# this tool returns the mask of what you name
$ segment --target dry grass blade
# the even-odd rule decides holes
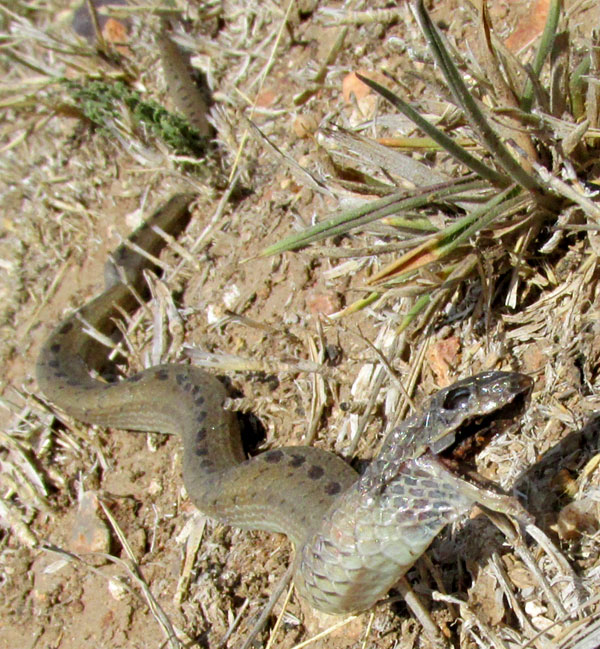
[[[481,177],[500,187],[505,187],[510,184],[510,177],[496,171],[469,153],[464,147],[459,145],[451,138],[420,115],[418,111],[413,108],[406,102],[383,86],[363,75],[356,74],[360,80],[386,99],[412,121],[415,125],[429,136],[458,161]]]
[[[143,598],[123,580],[105,575],[105,573],[86,562],[82,557],[75,553],[70,552],[51,544],[45,544],[42,550],[59,556],[66,561],[79,563],[88,570],[110,582],[117,582],[119,588],[125,590],[140,600],[146,602],[166,637],[166,641],[172,649],[182,649],[184,645],[180,642],[174,629],[169,620],[156,601],[147,584],[137,570],[133,569],[124,561],[111,555],[100,555],[109,561],[122,567],[133,581],[139,586],[143,594]]]
[[[388,281],[393,278],[399,278],[441,259],[455,250],[473,235],[482,229],[489,226],[494,220],[500,218],[504,212],[511,211],[523,203],[525,199],[519,195],[519,190],[513,186],[508,188],[468,215],[458,220],[444,230],[431,236],[429,240],[407,253],[381,270],[369,279],[369,284],[375,284]]]
[[[312,189],[326,195],[330,195],[330,191],[323,182],[301,166],[292,158],[280,149],[265,136],[255,123],[246,118],[244,121],[249,132],[262,143],[265,147],[279,162],[283,163],[298,180]]]
[[[110,560],[125,567],[134,581],[140,588],[146,601],[148,606],[164,634],[167,642],[174,649],[182,649],[182,645],[178,638],[172,623],[156,599],[141,572],[141,568],[127,539],[114,517],[102,500],[99,500],[103,511],[118,538],[128,557],[131,565],[126,562],[109,555],[105,555]]]
[[[345,150],[345,155],[372,168],[382,168],[388,175],[396,176],[418,187],[447,183],[450,179],[443,174],[409,156],[401,154],[368,138],[348,131],[340,127],[336,128],[325,127],[320,129],[323,135]]]

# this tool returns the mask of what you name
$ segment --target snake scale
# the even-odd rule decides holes
[[[511,372],[490,371],[462,380],[436,393],[422,410],[390,433],[377,456],[360,476],[338,456],[313,447],[280,447],[247,459],[242,450],[236,414],[222,408],[227,392],[216,378],[195,366],[170,364],[156,366],[114,383],[91,377],[90,368],[102,369],[103,349],[85,330],[86,324],[109,336],[115,332],[114,320],[122,310],[130,311],[140,306],[131,289],[144,290],[143,270],[154,265],[145,257],[122,244],[105,266],[105,291],[62,322],[44,343],[37,365],[37,383],[47,399],[73,417],[90,424],[179,435],[183,442],[183,479],[190,498],[200,510],[226,524],[285,533],[295,546],[294,582],[300,594],[321,611],[338,614],[369,609],[411,567],[444,526],[468,512],[474,503],[527,520],[527,514],[514,498],[480,487],[459,476],[450,452],[473,439],[472,430],[461,433],[467,423],[486,418],[496,420],[515,417],[513,411],[524,405],[533,384],[527,376]],[[151,224],[173,234],[184,227],[189,218],[190,195],[179,194],[172,197],[129,237],[132,242],[155,255],[164,243]]]

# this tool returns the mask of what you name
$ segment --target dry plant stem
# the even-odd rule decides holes
[[[249,118],[251,121],[256,105],[256,100],[260,95],[265,81],[275,59],[275,55],[286,27],[290,12],[294,4],[294,0],[290,0],[287,5],[286,12],[282,20],[273,46],[270,53],[269,58],[261,74],[257,91],[255,96],[256,98],[251,110]],[[240,160],[243,154],[248,136],[248,127],[242,134],[236,155],[229,177],[230,183],[238,171]]]
[[[49,286],[44,293],[41,300],[37,306],[28,323],[22,335],[22,339],[25,339],[29,334],[33,326],[37,325],[40,314],[49,301],[54,295],[64,276],[70,265],[70,255],[67,255],[60,268]]]
[[[206,518],[198,513],[193,519],[195,522],[191,531],[186,540],[185,549],[185,557],[184,562],[178,582],[174,599],[175,605],[180,605],[184,598],[187,594],[191,578],[193,568],[196,558],[198,549],[202,541],[206,524]]]
[[[348,33],[348,27],[343,27],[339,32],[323,63],[315,75],[312,80],[312,86],[307,88],[293,98],[293,104],[297,106],[303,105],[313,96],[318,92],[324,81],[330,67],[335,61],[339,53],[342,49],[343,45]]]
[[[173,649],[180,649],[181,645],[178,639],[173,626],[170,620],[154,596],[141,572],[141,568],[129,543],[125,535],[110,511],[105,505],[103,501],[99,498],[99,502],[106,517],[118,538],[130,561],[131,565],[128,570],[140,587],[143,593],[149,608]],[[115,562],[127,565],[124,561],[118,560],[115,557]]]
[[[403,397],[410,407],[414,411],[416,407],[409,394],[402,382],[396,371],[394,370],[386,356],[369,340],[360,334],[360,336],[367,345],[378,357],[380,362],[386,370],[390,379],[394,383],[401,393]]]
[[[593,608],[600,600],[600,594],[590,599],[575,612],[581,615],[587,613],[582,619],[575,620],[572,624],[554,637],[555,646],[561,649],[596,649],[597,646],[596,641],[600,634],[600,615]],[[521,648],[526,649],[533,644],[534,638]]]
[[[300,183],[329,197],[332,193],[325,184],[309,171],[298,164],[294,158],[284,152],[267,137],[255,123],[248,119],[243,118],[248,133],[249,132],[271,153],[278,163],[283,163]]]
[[[371,419],[373,410],[376,404],[379,393],[384,383],[387,374],[383,367],[379,366],[376,371],[376,376],[372,383],[372,389],[368,401],[362,414],[359,419],[356,432],[345,454],[348,459],[354,456],[363,433],[368,423]]]
[[[515,596],[514,591],[508,579],[498,554],[494,552],[491,558],[490,564],[493,572],[500,584],[506,598],[510,606],[511,611],[517,616],[521,625],[527,632],[531,636],[537,633],[522,608],[519,600]]]
[[[334,624],[330,627],[310,638],[293,646],[292,649],[302,649],[307,646],[324,638],[331,634],[337,630],[353,621],[357,616],[352,615]]]
[[[294,565],[292,562],[274,588],[258,619],[248,634],[243,644],[240,649],[249,649],[252,645],[257,635],[262,631],[268,620],[272,612],[275,605],[290,583],[293,575]]]
[[[530,524],[526,526],[527,533],[539,544],[554,563],[557,569],[565,575],[575,584],[580,606],[585,598],[585,591],[581,585],[581,581],[564,556],[547,535],[539,528],[535,525]]]
[[[282,608],[278,616],[274,626],[271,632],[265,649],[271,649],[273,646],[284,619],[291,596],[294,590],[293,584],[288,587],[286,595],[283,602]]]
[[[239,169],[236,173],[231,176],[226,189],[223,194],[214,213],[198,237],[190,247],[189,251],[192,256],[202,247],[217,225],[222,217],[234,191],[237,187],[240,175]],[[175,268],[175,273],[179,272],[185,265],[186,261],[185,258],[178,262]]]
[[[125,580],[116,578],[119,585],[138,600],[146,603],[162,630],[171,649],[183,649],[183,646],[178,639],[175,630],[170,621],[154,597],[147,584],[135,568],[135,563],[133,568],[124,561],[112,555],[101,553],[94,553],[115,564],[122,567],[129,575],[133,582],[137,584],[143,592],[143,599],[136,590],[129,586]],[[109,581],[115,578],[107,575],[102,571],[89,564],[79,555],[50,544],[45,544],[41,547],[46,552],[57,555],[71,562],[76,562],[83,566],[89,571]]]
[[[491,511],[486,508],[485,512],[488,517],[502,532],[511,543],[519,556],[537,580],[539,585],[548,599],[558,616],[567,617],[568,613],[552,589],[545,576],[541,571],[538,564],[525,544],[522,538],[515,529],[513,522],[506,515]],[[527,525],[527,529],[534,527],[531,523]]]
[[[318,373],[312,373],[311,378],[311,394],[310,415],[304,439],[305,445],[311,445],[317,431],[324,412],[327,401],[324,378]],[[319,352],[312,337],[308,337],[308,341],[310,360],[316,364],[321,365],[324,363],[324,345],[321,346],[321,352]],[[322,341],[322,327],[319,321],[317,325],[318,332]]]
[[[235,617],[232,621],[223,637],[218,644],[219,647],[225,647],[229,639],[239,624],[242,619],[245,612],[250,604],[250,600],[246,598],[243,603],[240,607]]]
[[[581,207],[588,216],[598,223],[600,223],[600,209],[593,201],[559,178],[553,175],[543,166],[534,163],[533,165],[536,171],[544,182],[551,188],[559,194],[572,201]]]
[[[373,624],[375,617],[375,612],[371,611],[369,615],[369,619],[366,627],[362,642],[361,649],[367,649],[367,641],[369,640]]]
[[[323,17],[324,26],[343,25],[367,25],[375,23],[392,24],[399,20],[398,9],[371,9],[364,11],[349,11],[327,8],[325,7],[319,10],[319,15]],[[331,24],[327,21],[331,19]]]
[[[422,337],[418,347],[417,352],[414,356],[409,369],[408,378],[405,382],[406,391],[410,396],[414,395],[418,379],[420,378],[426,352],[428,348],[428,340]],[[390,421],[387,429],[391,430],[405,417],[409,410],[410,404],[408,400],[404,399],[398,407],[396,417],[394,421]],[[406,340],[402,342],[406,345]]]
[[[381,365],[375,370],[376,374],[375,378],[372,382],[372,389],[367,404],[363,413],[359,419],[356,432],[346,452],[346,457],[350,458],[354,456],[362,435],[366,427],[371,420],[373,410],[376,404],[379,393],[387,376],[387,371],[385,367]],[[399,337],[396,337],[389,352],[389,359],[393,360],[398,352],[398,344],[404,345],[404,341],[399,342]]]
[[[405,577],[402,577],[395,587],[401,594],[405,602],[422,626],[425,633],[434,646],[441,647],[448,647],[450,646],[446,638],[443,637],[434,623],[429,614]]]
[[[438,592],[447,595],[447,593],[442,574],[439,566],[433,563],[429,553],[425,553],[420,559],[417,565],[421,575],[423,577],[422,581],[425,581],[424,575],[427,573],[433,577]],[[452,602],[448,601],[447,604],[448,610],[452,619],[456,619],[459,613],[456,607]]]

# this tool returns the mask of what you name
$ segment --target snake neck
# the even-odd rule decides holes
[[[411,460],[406,460],[384,486],[376,473],[382,468],[380,462],[373,462],[359,481],[348,490],[325,518],[326,525],[307,542],[298,558],[296,585],[300,592],[317,608],[331,614],[341,614],[368,609],[401,578],[427,548],[444,526],[466,513],[474,503],[473,495],[457,492],[457,479],[434,456],[428,455]],[[376,490],[371,489],[375,482],[378,486]]]

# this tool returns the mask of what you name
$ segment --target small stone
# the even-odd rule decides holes
[[[79,504],[71,532],[69,543],[70,550],[76,553],[108,553],[110,549],[110,533],[105,523],[98,517],[97,512],[99,505],[97,495],[93,492],[89,491],[87,492],[82,492],[79,499]]]

